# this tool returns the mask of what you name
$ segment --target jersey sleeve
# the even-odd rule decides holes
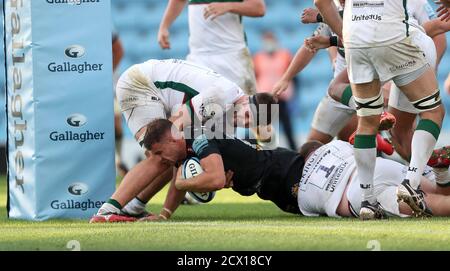
[[[194,139],[192,146],[193,151],[200,160],[212,154],[220,154],[220,152],[219,148],[217,144],[214,140],[208,140],[204,134],[202,134]]]

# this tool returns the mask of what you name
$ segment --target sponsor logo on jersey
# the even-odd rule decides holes
[[[407,62],[400,65],[392,66],[389,68],[390,72],[395,72],[395,71],[408,69],[412,67],[416,66],[417,62],[415,60],[411,60]]]
[[[373,8],[377,8],[384,7],[384,1],[354,1],[353,4],[353,8],[366,8],[368,7]]]
[[[366,21],[373,20],[380,21],[382,20],[382,16],[378,14],[371,14],[367,15],[353,15],[352,17],[352,21]]]

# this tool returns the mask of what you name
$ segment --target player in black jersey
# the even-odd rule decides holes
[[[191,178],[187,181],[181,178],[181,166],[178,170],[173,193],[184,195],[184,191],[201,192],[210,192],[229,187],[243,196],[258,195],[261,199],[273,201],[282,211],[309,216],[323,215],[334,216],[357,216],[361,201],[361,194],[352,146],[348,142],[336,141],[324,145],[319,142],[311,142],[304,144],[299,153],[281,148],[273,150],[259,150],[245,141],[224,135],[219,132],[201,131],[189,132],[186,128],[183,134],[174,129],[171,121],[160,119],[149,123],[144,140],[144,147],[168,163],[177,164],[190,157],[195,156],[199,158],[203,173]],[[403,179],[405,166],[391,160],[383,159],[377,162],[375,185],[380,202],[387,211],[388,215],[401,217],[411,215],[418,210],[412,210],[406,203],[397,203],[396,188]],[[427,193],[425,201],[434,208],[436,215],[450,216],[450,206],[442,203],[450,203],[450,189],[440,190],[427,179],[423,177],[422,184]],[[170,197],[170,192],[164,206],[171,215],[178,206],[180,197]],[[153,220],[157,216],[150,216],[142,220]],[[450,178],[450,174],[443,178]]]
[[[179,169],[175,185],[177,189],[182,191],[207,192],[218,190],[230,186],[235,191],[244,196],[249,196],[256,193],[261,199],[273,201],[282,211],[298,214],[300,213],[297,200],[297,191],[305,159],[304,154],[280,148],[273,150],[260,150],[246,141],[224,135],[219,138],[217,131],[213,136],[208,132],[203,132],[196,135],[187,132],[183,135],[176,131],[171,130],[172,124],[169,120],[159,119],[149,124],[146,135],[144,139],[144,146],[153,153],[169,163],[177,164],[189,157],[194,156],[198,157],[204,172],[188,181],[180,180],[181,170]],[[318,142],[307,146],[318,147],[322,144]],[[309,147],[302,152],[310,152],[314,149]],[[172,205],[170,211],[173,212],[177,205]],[[191,139],[185,139],[187,133]],[[230,175],[227,181],[226,171]],[[172,197],[175,199],[180,197]]]

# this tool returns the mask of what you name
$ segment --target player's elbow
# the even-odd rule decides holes
[[[265,16],[266,11],[266,7],[265,6],[264,1],[260,1],[255,7],[254,12],[255,12],[254,16],[257,17],[261,17]]]
[[[314,0],[314,3],[316,7],[319,7],[325,4],[324,2],[328,1],[326,0]]]
[[[226,180],[225,173],[215,173],[211,176],[211,180],[213,180],[211,183],[211,190],[214,191],[223,189],[226,183]]]

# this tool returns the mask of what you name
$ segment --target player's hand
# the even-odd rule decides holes
[[[226,182],[224,186],[224,188],[228,188],[233,187],[233,181],[232,179],[234,175],[234,172],[230,170],[229,169],[226,173]]]
[[[305,39],[305,41],[304,43],[306,47],[308,50],[309,51],[313,53],[316,53],[318,50],[323,49],[330,47],[330,38],[325,36],[319,36],[316,36]]]
[[[440,4],[439,8],[437,9],[438,17],[443,21],[450,21],[450,1],[440,0],[442,1],[434,1],[438,4]]]
[[[317,23],[317,16],[319,13],[320,12],[316,9],[312,8],[308,8],[304,9],[302,14],[301,17],[301,22],[304,24]]]
[[[138,220],[143,222],[154,221],[159,221],[165,219],[163,218],[162,217],[158,215],[152,214],[153,215],[149,215],[144,217]]]
[[[436,0],[434,1],[436,4],[443,5],[445,7],[450,8],[450,0]]]
[[[158,34],[158,42],[161,48],[164,49],[170,49],[170,33],[168,29],[166,28],[160,28]]]
[[[211,18],[211,20],[213,20],[217,17],[222,15],[230,11],[230,8],[229,3],[211,3],[206,6],[204,10],[204,18],[206,19]]]
[[[276,83],[272,91],[272,94],[276,97],[277,97],[283,93],[289,86],[289,81],[281,79],[281,80]]]
[[[182,186],[182,182],[184,182],[183,178],[182,177],[182,166],[180,166],[177,170],[175,182],[175,187],[179,190],[185,190],[181,188],[184,186]]]

